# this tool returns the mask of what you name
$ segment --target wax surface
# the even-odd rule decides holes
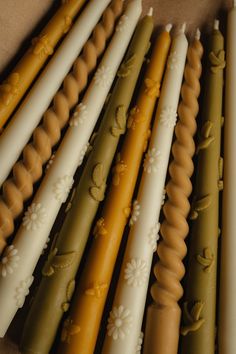
[[[59,9],[40,34],[40,35],[32,40],[32,46],[22,58],[5,81],[0,86],[0,127],[1,129],[27,90],[48,57],[53,54],[54,48],[61,37],[68,32],[72,24],[72,21],[82,6],[85,2],[85,0],[73,0],[69,2],[63,2]]]

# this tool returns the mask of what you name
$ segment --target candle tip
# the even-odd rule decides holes
[[[165,27],[165,30],[168,32],[170,32],[173,26],[173,25],[169,23],[169,25],[168,23]]]
[[[180,29],[181,34],[182,33],[185,33],[186,29],[186,23],[187,22],[183,23]]]
[[[214,21],[214,28],[215,30],[219,30],[219,21],[220,20],[216,19]]]
[[[236,0],[234,0],[233,3],[233,7],[236,7]]]
[[[195,38],[196,40],[200,40],[201,37],[201,33],[199,28],[198,27],[196,31]]]
[[[150,7],[150,8],[147,15],[151,17],[152,15],[153,17],[153,7]]]

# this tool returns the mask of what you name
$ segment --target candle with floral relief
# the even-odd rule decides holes
[[[29,287],[33,280],[32,274],[37,263],[44,246],[62,203],[66,201],[68,193],[73,184],[73,176],[78,166],[82,161],[87,145],[115,76],[121,61],[124,55],[141,13],[142,9],[141,0],[133,0],[128,3],[124,14],[121,18],[116,31],[108,47],[89,87],[84,96],[83,100],[77,107],[70,121],[70,127],[65,136],[56,154],[54,162],[43,180],[33,200],[32,204],[28,209],[23,218],[23,221],[15,237],[12,245],[7,248],[3,257],[4,261],[0,265],[0,305],[1,309],[0,336],[4,335],[18,308],[22,306],[24,296],[27,292],[25,288]],[[58,254],[56,248],[52,257],[69,263],[74,260],[76,256],[76,252],[72,252],[62,257]],[[99,189],[101,181],[98,172],[98,182],[95,177],[95,190]],[[14,263],[14,267],[13,272],[8,271],[11,263]],[[17,301],[18,288],[21,293],[20,297],[21,301]],[[124,26],[126,30],[121,30]],[[10,256],[14,253],[14,257]]]
[[[65,311],[69,308],[68,289],[73,289],[75,283],[74,279],[80,262],[92,222],[95,216],[100,202],[103,197],[106,181],[115,152],[119,141],[120,135],[125,132],[127,110],[129,106],[138,76],[148,46],[153,25],[151,18],[146,18],[141,21],[136,30],[125,58],[118,72],[118,78],[111,95],[90,153],[77,186],[73,193],[73,201],[68,203],[66,220],[65,224],[70,225],[76,222],[75,227],[63,227],[53,247],[57,248],[60,255],[68,252],[68,246],[72,249],[77,252],[76,260],[65,268],[57,268],[54,274],[48,271],[51,260],[51,255],[43,268],[43,277],[38,289],[26,321],[21,348],[23,353],[33,350],[38,353],[48,352],[56,334],[57,327]],[[94,180],[99,173],[102,173],[103,183],[100,189],[94,187]],[[87,354],[92,344],[91,336],[85,338],[89,341],[83,344],[83,349]],[[125,27],[119,26],[119,31],[125,30]],[[81,341],[79,341],[77,348],[80,348]],[[93,338],[97,339],[95,333]]]
[[[60,86],[64,78],[69,71],[74,61],[77,57],[84,44],[89,37],[95,25],[98,21],[103,11],[110,2],[110,0],[92,0],[87,5],[60,46],[35,83],[17,111],[0,137],[0,187],[10,172],[13,165],[20,155],[23,148],[31,137],[32,132],[41,120],[43,114],[48,107],[53,97]],[[14,142],[14,144],[9,144],[9,141]]]
[[[137,198],[133,204],[133,211],[130,220],[131,229],[128,238],[127,248],[126,249],[113,305],[108,321],[107,332],[102,353],[109,353],[115,354],[123,352],[124,354],[135,353],[138,344],[141,328],[148,284],[153,252],[156,248],[156,243],[158,235],[159,227],[158,219],[163,198],[163,193],[173,134],[177,114],[176,113],[179,97],[187,49],[187,41],[184,34],[185,24],[173,40],[162,87],[162,89],[148,151],[145,157],[143,166],[144,170]]]
[[[2,128],[31,84],[48,57],[53,54],[54,48],[62,36],[68,32],[72,24],[72,21],[85,2],[85,0],[72,0],[70,1],[62,1],[62,4],[56,13],[42,31],[39,36],[33,39],[31,47],[21,59],[8,77],[0,86],[0,128]]]

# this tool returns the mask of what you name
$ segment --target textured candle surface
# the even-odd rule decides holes
[[[219,190],[222,189],[222,159],[220,156],[220,148],[222,117],[223,72],[225,66],[224,41],[223,37],[218,29],[214,29],[209,42],[207,74],[202,117],[203,117],[202,126],[200,133],[200,140],[197,147],[198,165],[197,163],[196,185],[194,192],[192,210],[190,216],[192,222],[190,235],[189,252],[189,263],[187,269],[187,279],[185,293],[185,301],[183,307],[183,325],[181,329],[182,335],[181,352],[185,354],[213,354],[215,351],[215,335],[216,297],[217,255],[219,228]]]
[[[1,262],[0,285],[0,302],[1,312],[0,335],[3,336],[15,314],[18,308],[23,305],[25,296],[28,292],[24,290],[20,303],[16,298],[15,294],[22,283],[27,289],[33,281],[32,274],[45,244],[58,212],[62,203],[66,201],[69,191],[73,183],[73,176],[77,168],[81,163],[86,150],[88,142],[96,123],[121,61],[124,55],[136,25],[141,12],[141,5],[140,0],[134,0],[127,5],[125,13],[116,28],[116,32],[111,41],[96,72],[90,85],[84,96],[83,100],[77,107],[70,121],[70,127],[65,136],[56,154],[55,159],[51,167],[48,171],[37,192],[31,205],[26,212],[21,225],[13,241],[13,244],[6,249],[4,255],[8,260],[14,262],[14,272],[2,272],[5,266]],[[69,264],[75,260],[76,252],[70,252],[61,258],[56,248],[51,256],[52,259],[62,259],[62,264]],[[95,188],[100,187],[101,180],[95,182]],[[14,253],[13,259],[9,258],[9,251],[11,256]],[[123,28],[125,22],[125,32]]]
[[[82,6],[85,2],[85,0],[74,0],[69,2],[64,2],[57,12],[43,30],[40,35],[32,40],[32,46],[22,58],[4,82],[0,86],[0,128],[3,126],[27,90],[48,57],[53,54],[54,48],[62,36],[69,31],[72,24],[72,21]]]
[[[197,128],[195,119],[198,113],[198,97],[200,93],[201,58],[203,53],[203,49],[198,37],[188,49],[187,58],[184,74],[185,79],[181,89],[181,94],[182,100],[178,108],[179,120],[175,129],[175,141],[172,147],[172,153],[173,159],[169,167],[169,171],[170,179],[166,187],[167,195],[168,199],[164,206],[164,214],[165,218],[161,228],[161,234],[163,239],[158,246],[158,252],[159,260],[154,269],[155,275],[158,281],[151,287],[151,293],[155,303],[149,308],[148,313],[145,342],[145,347],[146,353],[177,353],[179,332],[180,314],[178,310],[178,301],[182,294],[182,289],[180,281],[184,273],[184,268],[182,260],[186,253],[186,249],[184,240],[189,231],[187,219],[190,208],[190,204],[188,199],[192,191],[191,177],[194,169],[192,158],[195,151],[195,146],[193,138]],[[156,305],[157,309],[153,308]]]
[[[54,95],[53,104],[44,114],[42,124],[35,129],[33,133],[33,141],[26,145],[23,151],[23,159],[17,162],[13,167],[13,177],[8,179],[3,183],[2,192],[0,199],[0,253],[6,244],[5,240],[14,230],[14,220],[22,212],[24,205],[24,201],[30,197],[33,193],[33,184],[41,178],[43,171],[42,165],[50,158],[52,151],[52,146],[60,141],[61,131],[68,121],[71,109],[78,103],[80,92],[88,85],[88,76],[97,64],[97,59],[105,49],[107,39],[112,35],[115,24],[115,20],[120,14],[122,10],[123,0],[113,0],[104,13],[102,19],[96,26],[92,36],[84,46],[82,54],[76,60],[73,67],[73,71],[68,74],[63,82],[63,88]]]
[[[50,61],[24,100],[17,112],[15,113],[10,122],[0,137],[0,167],[0,187],[10,172],[13,165],[20,155],[23,148],[28,141],[34,128],[38,125],[43,114],[48,107],[54,95],[59,88],[65,76],[69,71],[74,61],[78,55],[84,44],[88,39],[95,25],[99,19],[106,6],[109,4],[110,0],[99,0],[101,1],[92,0],[88,4]],[[9,145],[9,140],[14,143]]]
[[[28,353],[33,347],[35,351],[42,353],[48,349],[51,343],[60,319],[69,306],[65,306],[65,299],[67,298],[68,288],[76,274],[93,219],[96,213],[99,203],[103,197],[106,181],[112,160],[114,156],[120,135],[124,133],[126,124],[126,112],[129,105],[138,75],[139,71],[141,67],[151,33],[151,28],[140,24],[137,29],[123,63],[118,72],[118,78],[109,101],[108,106],[104,115],[87,162],[73,198],[72,207],[66,219],[65,225],[69,225],[76,221],[75,227],[68,229],[68,226],[64,226],[54,246],[61,255],[68,251],[68,244],[71,250],[77,253],[76,261],[72,263],[65,269],[61,268],[56,270],[54,274],[48,274],[46,264],[43,273],[43,279],[40,285],[25,326],[22,344],[23,353]],[[94,186],[94,181],[101,172],[103,184],[99,188]],[[86,338],[91,346],[92,342],[90,335]],[[83,345],[83,350],[88,354],[88,348]],[[82,350],[78,342],[77,347]]]

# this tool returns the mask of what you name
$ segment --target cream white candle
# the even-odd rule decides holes
[[[137,199],[134,203],[133,212],[130,221],[131,228],[116,292],[110,319],[109,318],[108,330],[102,354],[135,354],[137,349],[142,323],[153,254],[156,249],[159,227],[158,221],[163,199],[163,194],[171,146],[173,135],[174,127],[176,123],[177,110],[187,51],[188,43],[184,33],[185,29],[185,25],[183,25],[179,33],[174,37],[167,65],[167,69],[165,74],[156,116],[148,151],[146,154],[143,167],[144,169],[138,194]],[[124,337],[115,335],[122,331],[122,327],[115,329],[117,322],[113,320],[118,312],[114,309],[121,307],[126,310],[130,319],[129,325],[130,329],[129,334],[126,330],[129,328],[124,323],[123,333],[125,333]],[[114,327],[112,332],[112,324]]]
[[[16,161],[21,153],[23,148],[29,140],[33,130],[39,123],[45,111],[48,107],[54,95],[59,88],[64,78],[68,72],[83,46],[89,37],[93,29],[110,0],[91,0],[88,4],[48,64],[34,85],[18,110],[12,118],[9,124],[0,137],[0,187],[10,172],[13,165]]]
[[[236,204],[236,190],[235,186],[236,176],[235,158],[236,146],[236,102],[235,98],[236,86],[236,44],[235,40],[236,36],[236,1],[234,1],[234,7],[228,12],[227,29],[226,74],[225,114],[224,139],[224,179],[223,202],[223,214],[221,258],[220,277],[220,306],[219,329],[219,354],[236,354],[236,338],[235,334],[236,316],[236,303],[235,299],[236,289],[236,259],[235,255],[236,243],[235,230],[236,232],[236,220],[235,216]]]
[[[56,154],[55,159],[52,164],[40,186],[31,205],[23,218],[23,222],[11,246],[6,249],[4,262],[0,263],[0,306],[1,310],[0,331],[0,337],[4,335],[18,308],[22,306],[24,302],[24,298],[33,279],[32,274],[45,244],[58,212],[62,203],[66,201],[69,191],[73,183],[73,176],[78,166],[81,162],[89,139],[91,135],[117,71],[135,28],[142,11],[141,0],[132,0],[128,4],[124,14],[121,18],[117,26],[116,31],[87,91],[82,102],[76,108],[70,122],[70,126]],[[18,302],[17,295],[20,290],[21,294],[20,299]],[[8,264],[12,268],[12,272],[9,272]]]

